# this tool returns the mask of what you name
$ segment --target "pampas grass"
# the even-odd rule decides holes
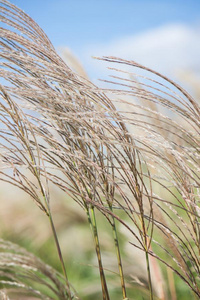
[[[12,295],[18,293],[45,299],[80,299],[78,293],[72,288],[58,236],[51,205],[51,186],[59,188],[67,197],[79,205],[85,213],[92,232],[100,277],[102,298],[106,300],[113,298],[128,300],[139,287],[148,299],[176,299],[176,277],[181,280],[194,297],[200,297],[199,279],[200,273],[199,248],[199,104],[180,86],[168,78],[157,72],[135,62],[112,57],[104,57],[99,60],[115,65],[111,68],[113,75],[107,89],[100,89],[87,79],[73,72],[57,54],[48,38],[42,30],[29,16],[7,1],[0,0],[0,74],[1,78],[0,93],[0,180],[20,189],[31,198],[47,218],[52,231],[63,275],[59,274],[36,257],[15,245],[2,240],[1,271],[2,295]],[[126,237],[127,243],[139,253],[143,253],[146,269],[147,284],[141,282],[135,273],[134,284],[130,284],[130,278],[123,266],[124,257],[122,234]],[[102,221],[110,228],[116,255],[117,274],[110,278],[106,265],[99,232]],[[111,278],[118,281],[117,285],[122,290],[116,295],[111,289]],[[142,70],[143,74],[137,74],[137,69]],[[133,266],[136,257],[131,258]]]

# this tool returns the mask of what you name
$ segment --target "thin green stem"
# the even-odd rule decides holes
[[[150,265],[148,252],[146,249],[145,253],[147,268],[148,280],[150,295],[150,300],[153,300],[153,292],[152,285],[151,276]]]
[[[61,250],[58,239],[54,224],[50,211],[49,213],[49,219],[50,223],[54,238],[56,245],[57,250],[61,264],[61,265],[65,279],[67,290],[69,298],[69,300],[72,300],[71,289],[70,291],[70,286],[67,274],[66,269],[63,258]]]
[[[89,223],[93,233],[94,240],[95,246],[98,262],[102,288],[103,300],[108,300],[110,299],[107,286],[106,280],[103,268],[101,255],[99,239],[98,235],[96,219],[94,208],[93,206],[90,207],[90,211],[86,205],[86,211]],[[91,211],[91,216],[90,214]]]
[[[121,283],[122,292],[123,296],[123,299],[128,299],[127,296],[125,284],[123,269],[122,263],[120,250],[119,245],[119,241],[116,227],[116,223],[114,217],[112,217],[112,227],[113,235],[115,246],[117,258],[119,271]],[[112,207],[110,207],[110,208],[112,212]]]
[[[63,258],[61,249],[59,243],[56,231],[51,213],[50,206],[49,208],[49,203],[45,194],[43,187],[41,183],[40,177],[38,173],[38,171],[36,167],[33,168],[36,177],[38,181],[40,187],[41,193],[43,197],[46,207],[46,213],[49,219],[52,231],[56,246],[61,265],[65,279],[67,291],[68,292],[69,300],[72,300],[70,286],[67,274],[66,269]],[[30,152],[30,156],[33,164],[34,161]],[[65,295],[63,295],[63,296],[65,300]]]
[[[144,212],[142,204],[142,203],[143,202],[139,203],[141,207],[140,208],[140,216],[142,228],[144,243],[144,247],[146,262],[147,267],[148,281],[150,296],[150,300],[153,300],[153,293],[151,277],[150,264],[148,252],[149,247],[148,243],[147,230],[145,225],[144,216]]]

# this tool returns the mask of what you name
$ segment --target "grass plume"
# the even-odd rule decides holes
[[[2,240],[0,244],[2,249],[1,282],[6,288],[2,295],[17,288],[42,299],[79,299],[70,282],[52,216],[50,185],[54,185],[82,207],[88,217],[95,243],[94,248],[97,254],[103,299],[108,300],[111,294],[109,289],[99,235],[97,215],[101,215],[113,231],[113,245],[116,249],[121,299],[131,299],[132,288],[126,289],[128,281],[123,268],[123,253],[118,235],[118,227],[122,226],[131,236],[129,243],[135,248],[144,252],[148,282],[146,289],[149,299],[154,299],[158,296],[153,285],[151,257],[156,258],[156,266],[170,269],[174,275],[182,280],[193,294],[200,298],[200,266],[199,255],[200,251],[199,198],[200,175],[199,170],[200,147],[199,134],[200,105],[180,86],[165,76],[135,62],[113,57],[104,57],[99,60],[115,65],[111,69],[114,74],[108,82],[108,88],[100,89],[87,79],[73,72],[58,55],[48,38],[39,26],[25,13],[7,1],[0,0],[0,78],[0,180],[19,188],[31,197],[50,222],[57,250],[65,279],[55,271],[46,266],[42,261],[17,246]],[[143,75],[135,73],[135,69],[141,70]]]

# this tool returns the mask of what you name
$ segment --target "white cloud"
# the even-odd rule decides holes
[[[174,75],[177,71],[186,69],[189,70],[200,71],[200,33],[199,28],[195,28],[182,24],[170,24],[133,36],[124,37],[114,41],[107,45],[91,45],[86,51],[88,57],[93,55],[98,56],[108,55],[115,56],[136,61],[167,75]],[[93,73],[98,72],[97,67],[101,71],[100,63],[91,60],[85,64],[90,63],[90,72],[93,68]]]

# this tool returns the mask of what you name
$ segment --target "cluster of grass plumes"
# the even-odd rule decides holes
[[[45,264],[39,259],[35,256],[17,245],[4,240],[0,240],[0,274],[1,278],[0,282],[1,286],[4,286],[2,293],[2,296],[8,292],[10,297],[19,295],[21,298],[19,299],[26,299],[31,296],[38,298],[45,299],[67,299],[65,281],[63,277],[55,270],[51,267]]]
[[[162,265],[167,267],[169,278],[173,274],[181,279],[196,296],[200,297],[199,224],[199,105],[190,95],[179,86],[167,78],[134,62],[110,57],[102,59],[122,66],[122,70],[113,67],[113,71],[120,73],[108,82],[116,87],[103,90],[95,86],[88,80],[74,73],[56,53],[51,43],[39,26],[26,14],[8,2],[0,0],[0,74],[1,78],[0,91],[0,180],[7,182],[21,189],[30,196],[49,219],[65,280],[65,287],[61,277],[49,277],[53,284],[44,282],[43,275],[50,276],[44,264],[36,258],[29,260],[28,254],[24,252],[16,253],[16,268],[23,269],[22,273],[13,270],[13,257],[9,255],[4,256],[1,278],[2,288],[15,285],[31,294],[36,290],[37,296],[42,298],[43,284],[55,294],[46,296],[50,299],[79,299],[71,287],[53,220],[49,187],[49,183],[58,187],[82,207],[86,214],[92,231],[99,269],[103,299],[110,299],[108,280],[105,273],[98,233],[98,220],[96,212],[101,214],[112,230],[113,238],[113,247],[115,247],[120,280],[121,292],[120,299],[127,299],[131,293],[131,287],[127,293],[126,283],[128,279],[123,269],[118,233],[118,224],[129,233],[129,243],[145,254],[148,283],[147,289],[150,300],[157,296],[162,299],[174,298],[174,279],[169,279],[168,290],[164,289],[162,281],[159,281],[159,292],[153,287],[152,273],[158,274],[157,270]],[[125,68],[128,67],[141,69],[146,73],[150,72],[150,78],[145,75],[137,75]],[[22,265],[21,260],[23,255],[28,257]],[[26,270],[30,263],[31,275]],[[35,289],[34,282],[38,280],[38,284]],[[32,271],[39,273],[36,278]],[[21,277],[25,280],[22,284]]]

